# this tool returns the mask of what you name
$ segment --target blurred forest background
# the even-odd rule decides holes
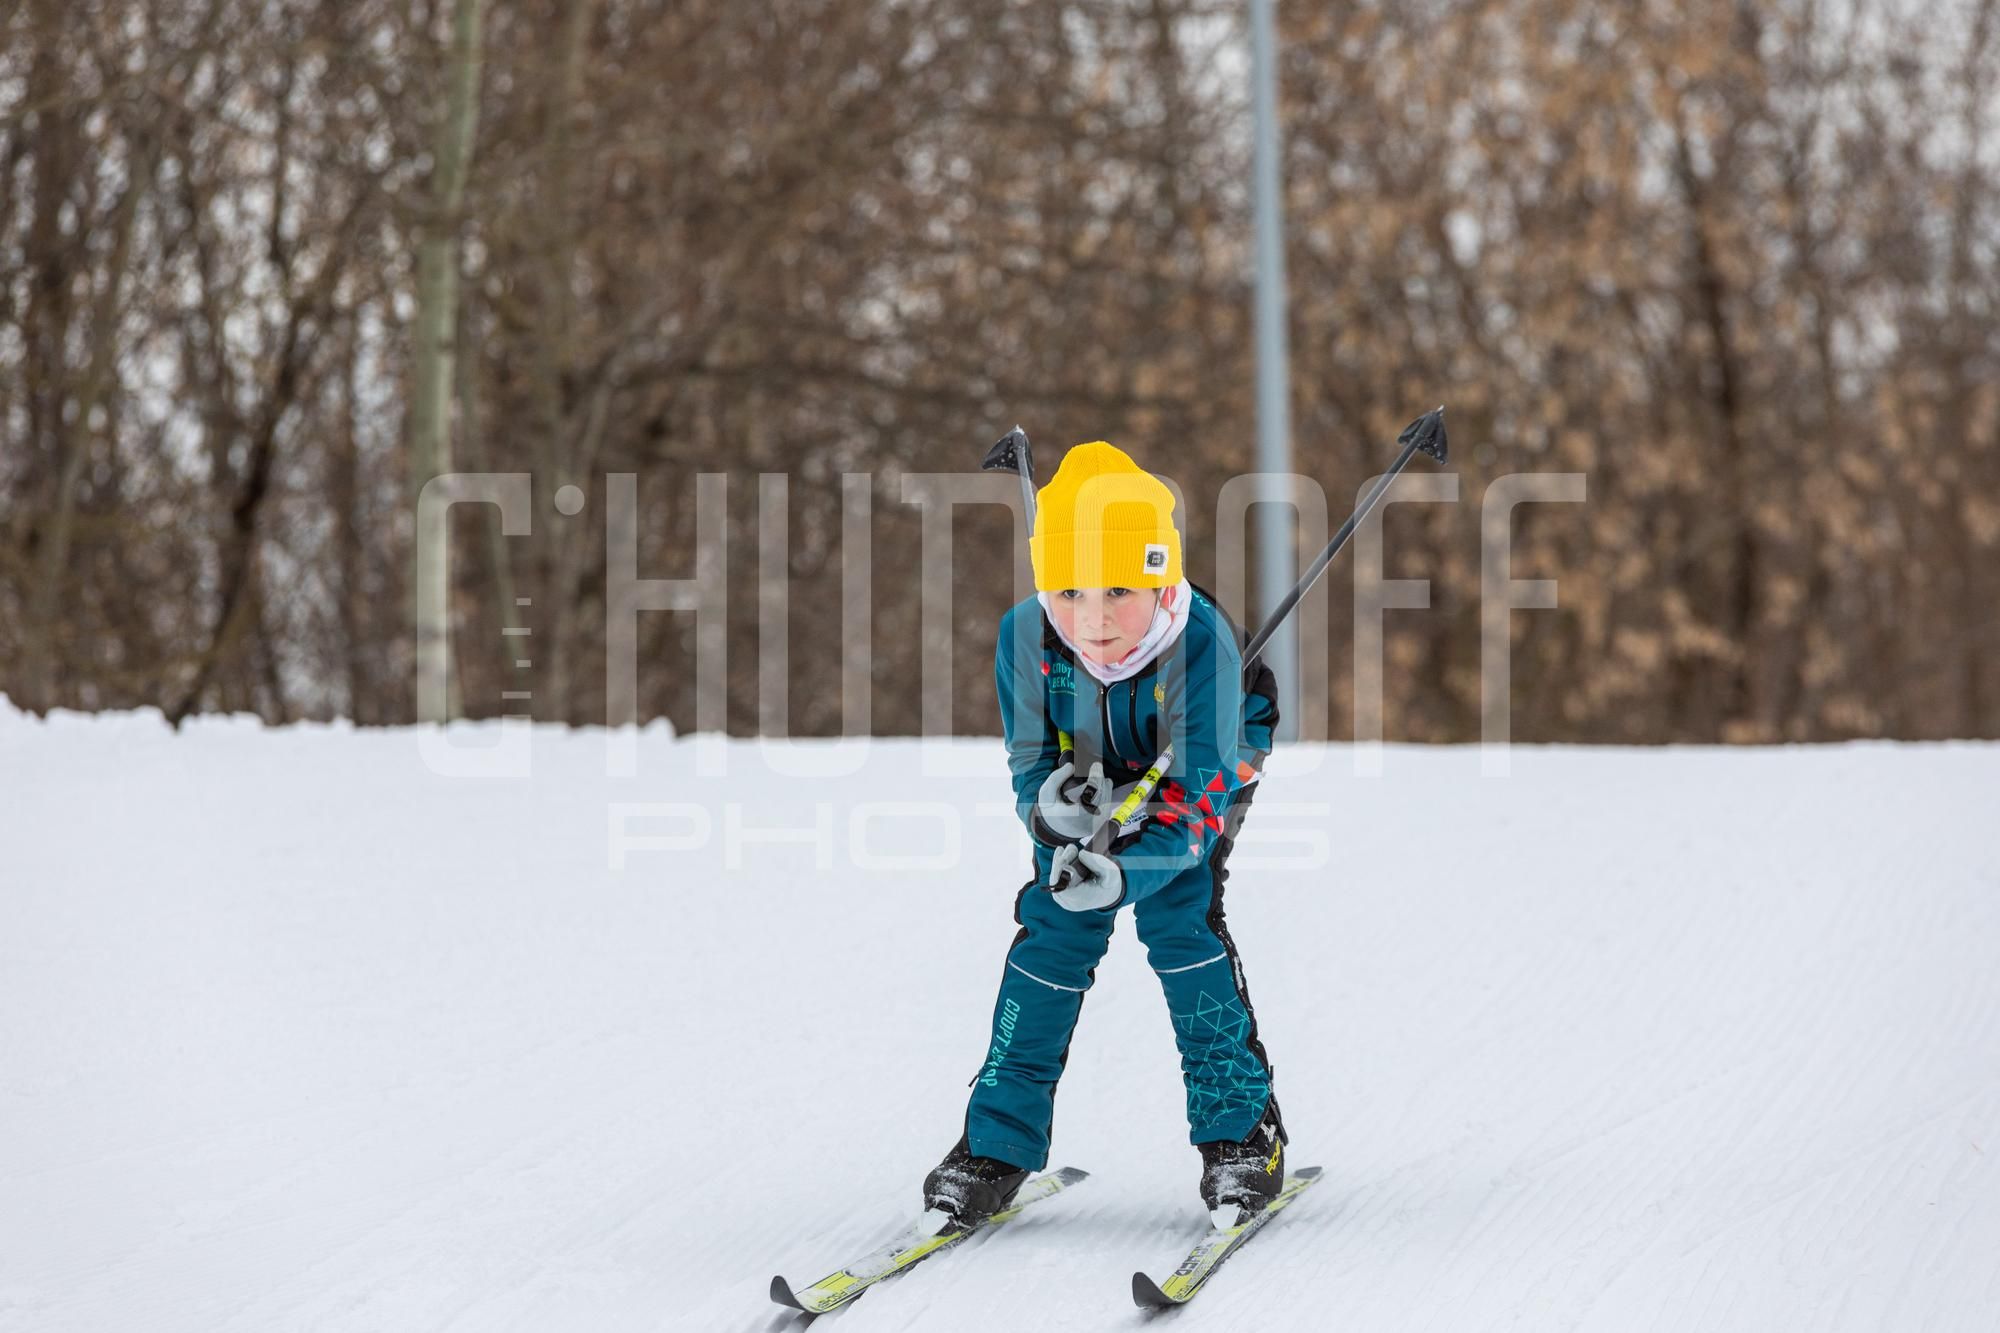
[[[396,723],[415,716],[414,491],[440,470],[532,473],[534,535],[504,540],[489,506],[454,511],[451,634],[463,713],[513,712],[501,692],[532,688],[537,718],[604,721],[606,474],[638,473],[642,578],[693,574],[695,476],[729,477],[729,727],[758,728],[757,477],[788,474],[792,733],[840,730],[842,474],[872,473],[874,730],[915,732],[923,578],[905,474],[962,471],[1018,420],[1050,469],[1068,443],[1108,437],[1185,488],[1193,575],[1211,576],[1217,491],[1253,463],[1247,58],[1242,4],[1187,0],[19,0],[0,19],[0,690],[28,709],[138,706]],[[1461,503],[1393,506],[1386,520],[1389,576],[1433,579],[1430,609],[1390,613],[1386,713],[1391,739],[1478,738],[1480,498],[1493,478],[1526,470],[1587,473],[1588,501],[1516,510],[1513,576],[1558,579],[1561,609],[1513,615],[1515,739],[1630,742],[2000,735],[2000,9],[1990,0],[1292,0],[1279,6],[1296,468],[1326,487],[1335,522],[1417,412],[1448,402]],[[986,556],[955,562],[957,725],[991,732],[991,631],[1014,574]],[[693,616],[641,617],[640,713],[692,723]],[[1337,737],[1351,727],[1350,568],[1331,577],[1331,692],[1308,711]],[[994,506],[958,510],[960,555],[1017,541],[1014,515]],[[506,625],[532,627],[534,671],[517,671]],[[575,519],[550,508],[561,484],[586,493]]]

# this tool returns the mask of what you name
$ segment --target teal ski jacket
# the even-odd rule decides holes
[[[1188,622],[1176,643],[1133,678],[1105,686],[1089,675],[1058,637],[1035,597],[1016,604],[1003,616],[996,646],[995,677],[1018,814],[1035,838],[1034,809],[1040,785],[1062,763],[1064,735],[1070,738],[1079,775],[1096,759],[1120,787],[1139,779],[1169,744],[1175,757],[1156,791],[1139,832],[1121,839],[1114,849],[1125,877],[1124,905],[1145,899],[1191,868],[1202,865],[1233,835],[1232,801],[1256,776],[1269,751],[1278,715],[1271,672],[1259,662],[1245,678],[1237,628],[1207,594],[1195,588]],[[1046,881],[1054,847],[1035,839],[1037,872]]]

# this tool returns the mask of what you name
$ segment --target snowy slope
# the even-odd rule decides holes
[[[641,736],[636,777],[608,777],[603,733],[534,732],[531,778],[481,781],[432,775],[412,734],[197,721],[176,738],[149,715],[33,722],[0,705],[0,1332],[270,1333],[274,1330],[759,1330],[794,1326],[764,1295],[774,1271],[807,1283],[914,1212],[916,1182],[957,1133],[967,1079],[977,1070],[1026,844],[1006,813],[997,742],[717,748],[723,773],[699,773],[695,743]],[[1301,1164],[1323,1163],[1329,1177],[1176,1319],[1183,1329],[1989,1330],[2000,1326],[2000,746],[1944,745],[1749,751],[1515,750],[1511,777],[1483,777],[1477,750],[1389,748],[1380,778],[1358,777],[1346,749],[1291,751],[1272,772],[1242,848],[1229,908]],[[1201,1225],[1165,1006],[1126,924],[1088,1000],[1058,1107],[1057,1158],[1095,1173],[1078,1191],[838,1315],[845,1331],[1139,1327],[1126,1287],[1135,1266],[1162,1274]],[[637,851],[611,869],[611,803],[696,803],[709,812],[704,847]],[[693,841],[702,821],[686,810],[636,822],[634,833]]]

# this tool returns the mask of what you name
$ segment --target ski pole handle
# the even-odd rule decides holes
[[[1052,861],[1050,876],[1045,887],[1052,893],[1061,891],[1069,887],[1068,881],[1072,878],[1074,865],[1078,850],[1078,844],[1066,844],[1056,849]]]
[[[1173,763],[1176,751],[1170,746],[1165,749],[1122,801],[1100,819],[1085,842],[1057,848],[1048,887],[1052,893],[1067,888],[1074,877],[1074,868],[1079,848],[1108,855],[1114,834],[1142,809]]]

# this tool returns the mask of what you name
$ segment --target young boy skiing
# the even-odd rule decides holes
[[[1014,606],[1001,621],[996,652],[996,682],[1017,804],[1034,842],[1035,878],[1016,896],[1017,933],[1006,955],[987,1058],[973,1084],[963,1135],[924,1183],[925,1204],[969,1225],[1005,1207],[1028,1176],[1047,1165],[1054,1097],[1082,1002],[1122,907],[1128,905],[1165,995],[1181,1056],[1190,1142],[1200,1149],[1203,1203],[1211,1210],[1260,1208],[1282,1187],[1286,1136],[1222,903],[1226,859],[1278,719],[1270,672],[1259,663],[1246,681],[1235,627],[1210,599],[1186,582],[1170,490],[1107,442],[1072,448],[1039,498],[1030,546],[1037,597]],[[1091,848],[1092,832],[1169,746],[1174,759],[1152,798],[1101,851]]]

